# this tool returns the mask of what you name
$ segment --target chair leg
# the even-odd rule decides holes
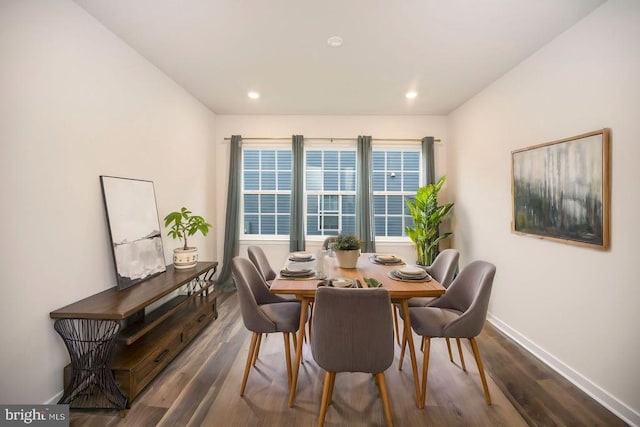
[[[244,394],[245,389],[251,365],[252,360],[256,345],[259,334],[254,332],[252,336],[249,352],[247,358],[243,379],[240,392],[241,398]]]
[[[287,382],[289,389],[290,389],[292,381],[292,368],[291,359],[290,342],[289,333],[283,333],[284,340],[285,346],[285,356],[287,372]]]
[[[254,352],[253,360],[252,362],[253,366],[255,366],[257,361],[260,349],[262,337],[263,334],[258,334],[258,340],[257,338],[256,348]]]
[[[329,396],[327,406],[331,405],[332,403],[332,397],[335,383],[336,373],[332,373],[332,374],[330,377],[330,383]]]
[[[396,340],[399,346],[400,344],[401,346],[399,333],[398,320],[397,309],[396,305],[392,303],[392,308],[394,325]]]
[[[294,348],[297,348],[297,335],[294,331],[294,333],[291,333],[291,336]]]
[[[456,341],[458,349],[461,362],[461,365],[464,372],[466,372],[466,367],[462,351],[460,339],[456,337]]]
[[[421,399],[421,407],[424,408],[426,399],[426,389],[428,374],[428,369],[430,354],[430,347],[431,337],[424,337],[426,338],[425,342],[425,346],[423,356],[423,365]]]
[[[383,372],[379,373],[376,373],[376,378],[380,392],[380,394],[382,401],[386,420],[388,426],[393,426],[393,422],[391,413],[391,409],[388,395],[387,390],[385,377]]]
[[[446,339],[446,343],[449,356],[451,362],[453,363],[452,352],[449,338],[444,338]]]
[[[476,362],[480,375],[484,391],[487,404],[491,406],[491,399],[486,379],[484,370],[479,351],[477,344],[474,338],[469,338],[470,343],[473,351]]]
[[[403,329],[402,340],[401,351],[399,361],[398,369],[402,371],[402,367],[404,356],[407,343],[407,337],[405,336],[404,327]]]
[[[318,420],[318,427],[323,427],[325,419],[327,409],[328,405],[331,400],[332,388],[332,379],[335,380],[336,372],[326,372],[325,374],[321,404],[319,417]]]

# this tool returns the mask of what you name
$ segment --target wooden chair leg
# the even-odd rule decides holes
[[[473,351],[476,362],[480,375],[484,391],[487,404],[491,406],[491,399],[486,379],[484,370],[479,351],[477,344],[474,338],[469,338],[470,343]]]
[[[456,341],[459,353],[461,364],[463,371],[466,372],[466,367],[463,354],[462,352],[461,343],[459,338],[456,338]]]
[[[255,366],[258,358],[259,352],[261,345],[262,335],[264,334],[258,334],[258,340],[257,338],[256,348],[254,352],[253,360],[252,362],[253,366]]]
[[[291,387],[292,379],[292,368],[291,359],[290,342],[289,333],[283,333],[284,340],[285,346],[285,356],[287,372],[287,381],[289,388]]]
[[[294,331],[294,333],[291,333],[291,336],[294,348],[297,348],[297,335]]]
[[[426,389],[428,374],[428,369],[430,353],[430,346],[431,338],[426,337],[423,358],[423,369],[422,378],[421,401],[421,407],[424,408],[426,399]]]
[[[385,377],[383,372],[379,373],[376,373],[376,377],[383,405],[386,420],[388,426],[393,426],[393,422],[391,413],[391,409],[388,395]]]
[[[401,351],[399,361],[398,369],[402,371],[402,367],[404,356],[407,343],[407,337],[405,336],[404,327],[403,329],[402,340]]]
[[[248,352],[246,364],[242,383],[240,393],[241,398],[244,394],[244,393],[253,357],[256,345],[259,334],[254,332],[252,336],[249,352]]]
[[[396,340],[399,346],[400,344],[401,346],[400,339],[398,323],[398,318],[397,309],[396,305],[392,303],[392,308],[394,325]]]
[[[327,410],[328,404],[331,400],[332,386],[332,376],[334,380],[336,373],[332,372],[326,372],[325,374],[321,404],[319,417],[318,420],[318,427],[323,427]]]
[[[332,373],[330,377],[330,383],[329,396],[327,406],[331,405],[332,401],[332,397],[335,383],[336,373]]]
[[[449,356],[451,362],[453,363],[452,352],[449,338],[444,338],[446,339],[446,343]]]

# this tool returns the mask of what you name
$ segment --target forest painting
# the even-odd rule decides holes
[[[513,151],[512,154],[513,232],[579,245],[600,248],[607,248],[609,244],[609,135],[608,128],[574,137]]]

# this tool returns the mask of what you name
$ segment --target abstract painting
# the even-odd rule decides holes
[[[512,151],[512,179],[513,209],[512,232],[577,245],[604,249],[609,247],[609,217],[610,205],[609,160],[610,152],[609,129],[603,129],[573,137]]]
[[[104,201],[108,220],[112,250],[116,272],[118,289],[124,289],[162,272],[166,271],[160,228],[157,211],[153,182],[143,180],[105,176],[100,176]]]

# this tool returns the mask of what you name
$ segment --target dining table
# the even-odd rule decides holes
[[[304,259],[300,262],[295,261],[293,257],[289,257],[284,268],[294,270],[308,269],[315,273],[309,277],[283,277],[283,269],[271,283],[270,292],[276,294],[295,295],[297,299],[301,301],[301,310],[296,349],[296,354],[288,403],[290,407],[294,405],[298,376],[302,355],[305,325],[307,321],[309,305],[314,302],[316,291],[319,286],[328,285],[337,279],[349,279],[365,288],[369,287],[367,279],[375,279],[379,286],[388,291],[391,302],[398,305],[403,315],[404,333],[407,338],[414,382],[417,406],[421,408],[421,395],[415,350],[410,321],[408,299],[416,297],[439,297],[445,293],[445,288],[433,278],[427,281],[400,281],[394,274],[400,268],[404,266],[404,261],[391,265],[378,263],[374,253],[362,253],[359,257],[355,268],[351,269],[339,267],[335,257],[323,257]]]

